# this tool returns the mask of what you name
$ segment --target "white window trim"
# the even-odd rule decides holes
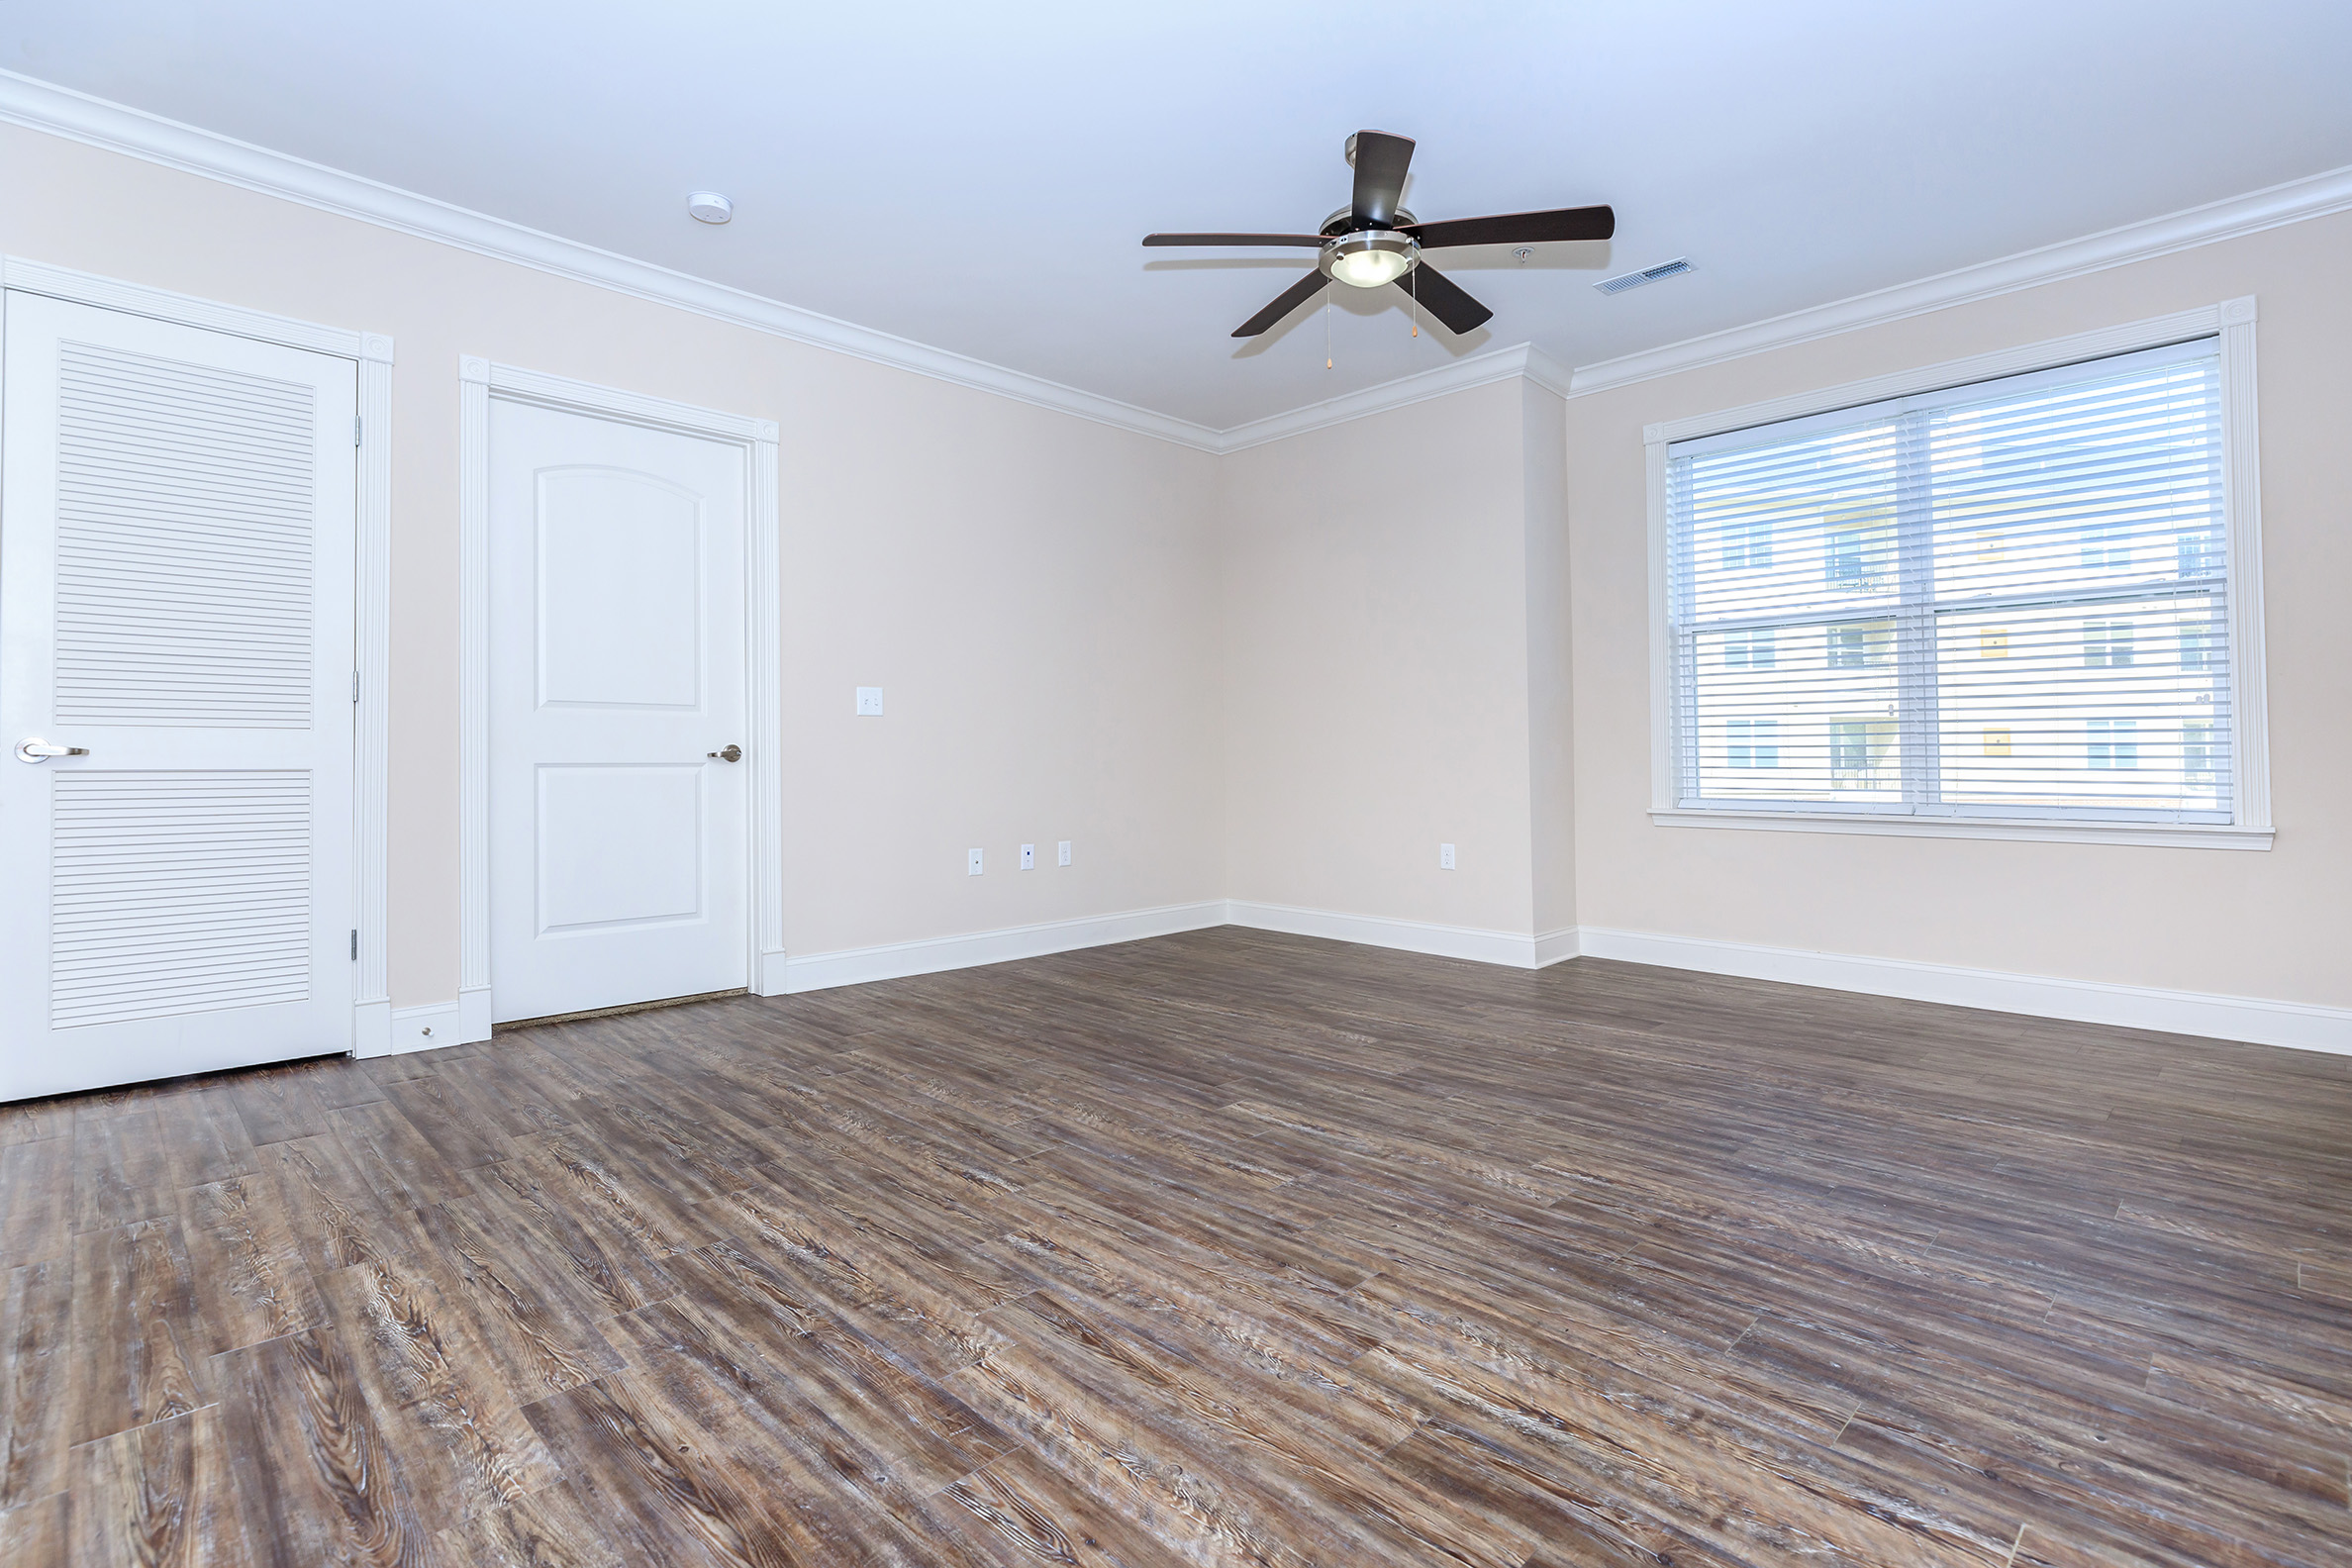
[[[2216,305],[1644,427],[1649,581],[1652,822],[1662,826],[2265,850],[2273,846],[2263,623],[2255,351],[2256,300],[2246,296]],[[2236,821],[2226,825],[1896,816],[1812,810],[1684,808],[1676,796],[1678,738],[1674,724],[1675,649],[1669,620],[1667,457],[1672,442],[2140,350],[2203,337],[2218,338],[2220,357],[2223,484],[2229,570],[2228,616]]]

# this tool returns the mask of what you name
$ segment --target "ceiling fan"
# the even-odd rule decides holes
[[[1352,205],[1333,213],[1315,235],[1209,233],[1147,235],[1141,243],[1147,246],[1293,246],[1319,249],[1318,266],[1233,332],[1235,339],[1260,336],[1323,288],[1328,279],[1365,289],[1392,284],[1404,289],[1453,334],[1467,334],[1491,319],[1491,311],[1421,258],[1421,250],[1462,245],[1604,240],[1614,236],[1614,211],[1606,205],[1422,223],[1398,205],[1416,143],[1410,138],[1363,130],[1347,138],[1346,158],[1355,170]]]

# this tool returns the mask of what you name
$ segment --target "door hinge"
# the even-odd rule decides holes
[[[349,938],[350,959],[356,961],[359,955],[358,950],[358,931],[355,928],[350,930]]]
[[[353,435],[355,448],[363,443],[363,417],[355,416]]]

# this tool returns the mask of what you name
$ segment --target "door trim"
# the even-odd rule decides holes
[[[387,900],[389,764],[390,554],[393,337],[334,328],[9,255],[0,258],[0,287],[354,360],[360,428],[356,467],[355,656],[359,677],[354,726],[354,926],[359,933],[351,1049],[360,1056],[389,1050],[393,1028],[388,982]]]
[[[487,1039],[491,1033],[489,816],[489,710],[490,405],[494,399],[634,424],[737,445],[745,460],[746,701],[750,728],[744,763],[749,769],[745,847],[749,857],[746,984],[754,995],[782,994],[784,963],[783,938],[781,642],[782,601],[777,464],[779,423],[725,413],[465,355],[459,359],[460,732],[460,972],[456,1043]]]

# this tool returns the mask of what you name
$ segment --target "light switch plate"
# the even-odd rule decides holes
[[[881,717],[884,712],[882,687],[856,687],[855,712],[858,717]]]
[[[1026,870],[1034,868],[1035,862],[1035,846],[1031,844],[1022,844],[1020,850],[1020,868]]]
[[[967,874],[975,876],[983,874],[984,864],[983,848],[973,847],[967,851]]]
[[[1058,841],[1058,864],[1062,866],[1069,866],[1072,862],[1072,842],[1068,840]]]

